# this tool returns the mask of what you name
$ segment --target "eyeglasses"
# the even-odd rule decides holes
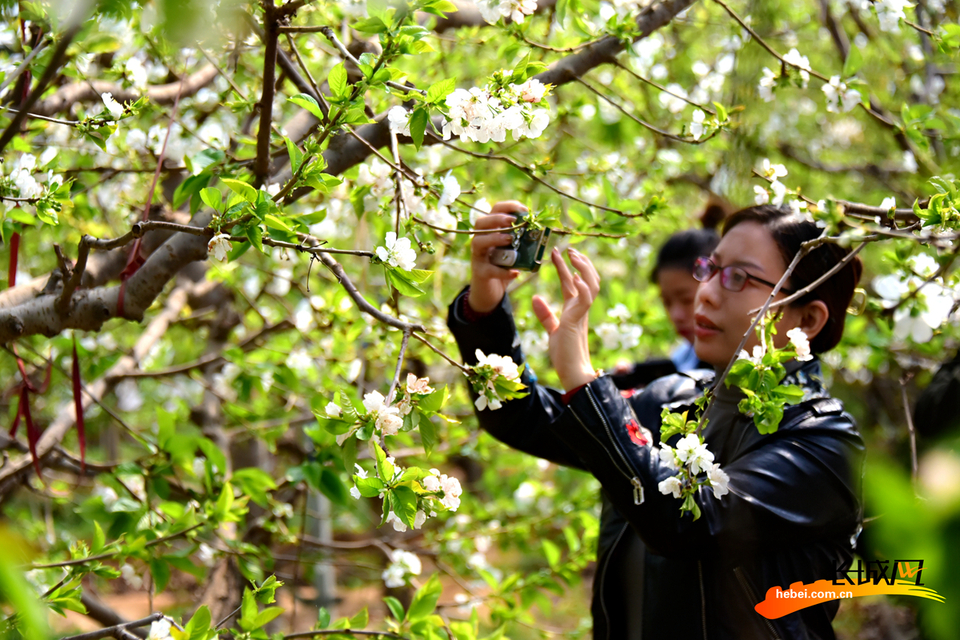
[[[751,274],[739,267],[729,266],[721,268],[709,257],[698,257],[694,264],[692,275],[699,282],[708,282],[719,270],[721,278],[721,286],[728,291],[739,292],[743,290],[750,279],[775,289],[775,284]],[[788,294],[794,293],[789,289],[782,286],[781,291]]]

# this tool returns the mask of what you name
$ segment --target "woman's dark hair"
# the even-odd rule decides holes
[[[846,313],[862,273],[862,263],[858,255],[848,262],[845,266],[815,289],[795,301],[791,306],[801,307],[815,300],[823,300],[829,312],[829,317],[823,328],[811,341],[811,352],[821,353],[832,349],[841,339],[844,328]],[[726,220],[723,230],[724,235],[739,224],[751,222],[761,225],[768,231],[775,242],[786,265],[790,264],[801,248],[802,243],[820,236],[823,230],[806,218],[789,210],[769,205],[760,205],[739,210]],[[787,286],[795,290],[799,290],[811,284],[848,255],[851,251],[834,243],[827,243],[818,247],[801,259],[789,278]]]
[[[716,230],[729,213],[729,206],[721,200],[715,198],[710,200],[699,218],[703,228],[685,230],[672,235],[661,247],[657,255],[656,262],[651,274],[651,281],[656,283],[660,271],[664,269],[679,269],[691,274],[697,258],[710,255],[719,243],[720,237]]]

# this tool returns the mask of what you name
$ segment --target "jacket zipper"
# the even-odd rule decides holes
[[[591,404],[599,417],[610,440],[614,450],[618,453],[619,460],[607,451],[615,466],[630,482],[633,488],[634,505],[641,505],[644,501],[644,489],[640,480],[632,471],[632,467],[620,447],[618,442],[597,403],[591,389],[587,386],[586,391]],[[570,410],[584,429],[588,433],[606,450],[602,443],[590,430],[575,412]]]
[[[698,575],[701,600],[701,616],[703,635],[703,640],[707,640],[706,610],[705,601],[705,591],[703,582],[702,561],[698,559]]]
[[[735,567],[734,572],[742,588],[749,599],[750,603],[754,603],[758,602],[756,595],[743,574],[741,567]],[[774,640],[780,640],[780,637],[768,619],[764,618],[764,622],[771,635]]]
[[[611,626],[611,621],[606,606],[604,597],[605,587],[605,575],[611,558],[623,535],[629,526],[628,524],[624,524],[621,530],[608,552],[597,578],[597,582],[599,586],[599,597],[601,606],[606,624],[607,633],[606,638],[610,640]]]

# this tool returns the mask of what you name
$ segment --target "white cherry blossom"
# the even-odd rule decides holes
[[[800,68],[799,74],[801,79],[801,88],[806,88],[810,76],[809,72],[811,69],[808,58],[800,54],[796,48],[792,48],[783,58],[786,62]]]
[[[811,361],[813,357],[811,353],[809,341],[807,336],[803,330],[798,327],[785,332],[787,336],[797,352],[796,360],[801,361]]]
[[[412,248],[410,239],[405,237],[398,238],[395,232],[390,232],[386,233],[385,242],[385,246],[380,246],[376,248],[376,254],[379,259],[385,263],[403,270],[409,271],[415,269],[417,256],[416,251]]]
[[[218,232],[208,243],[208,254],[212,254],[215,259],[225,262],[232,247],[229,240],[230,236]]]
[[[124,107],[113,98],[112,93],[106,92],[101,94],[101,98],[106,108],[115,119],[119,119],[124,113]]]
[[[658,483],[658,488],[661,494],[667,495],[672,494],[674,498],[680,499],[682,487],[680,480],[677,476],[672,476]]]
[[[824,84],[821,88],[826,97],[826,107],[827,111],[836,113],[840,112],[845,113],[850,111],[856,107],[861,101],[861,94],[857,90],[848,88],[846,84],[840,81],[840,75],[835,75],[831,77],[829,82]]]
[[[700,442],[700,438],[695,434],[688,434],[677,443],[676,454],[680,461],[689,467],[692,473],[696,475],[700,473],[701,469],[706,469],[708,463],[712,463],[714,459],[713,453],[708,450],[705,444]]]
[[[695,140],[699,140],[703,134],[704,130],[703,122],[705,117],[704,111],[697,109],[692,113],[692,122],[690,128],[690,134]]]
[[[719,499],[729,492],[728,484],[729,480],[729,476],[721,469],[719,464],[712,464],[706,467],[707,476],[714,493],[715,498]]]

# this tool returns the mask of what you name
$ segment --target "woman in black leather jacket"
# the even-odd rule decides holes
[[[595,639],[708,638],[834,638],[831,622],[839,605],[833,600],[769,621],[754,610],[769,588],[836,578],[838,569],[848,566],[862,517],[859,484],[865,447],[851,419],[821,386],[819,360],[788,363],[785,384],[797,384],[805,391],[801,403],[787,407],[778,431],[760,436],[750,417],[738,413],[739,389],[720,386],[702,437],[729,478],[729,493],[718,499],[704,485],[694,497],[703,515],[697,521],[679,511],[680,501],[659,492],[657,484],[676,473],[658,458],[660,411],[693,411],[693,403],[713,381],[708,373],[662,377],[637,394],[621,393],[609,378],[593,370],[587,345],[587,312],[599,289],[599,276],[587,257],[570,250],[573,275],[556,249],[552,257],[560,275],[565,305],[558,319],[540,297],[534,297],[534,309],[550,336],[550,357],[566,393],[539,386],[528,366],[522,376],[530,395],[478,413],[481,426],[510,446],[562,464],[588,470],[601,481],[603,504],[592,610]],[[751,322],[750,311],[761,306],[804,241],[819,236],[821,230],[805,219],[771,206],[745,208],[728,219],[720,245],[698,269],[696,352],[701,359],[723,371]],[[524,361],[504,287],[518,273],[488,264],[488,250],[509,241],[505,234],[494,233],[474,236],[471,284],[451,305],[448,323],[468,364],[475,363],[475,350],[511,356],[517,363]],[[862,269],[856,258],[827,281],[783,309],[775,346],[784,346],[786,330],[798,326],[808,335],[814,355],[834,347],[842,335],[845,313]],[[805,256],[786,283],[788,292],[802,289],[839,262],[848,251],[826,243]],[[514,219],[502,212],[524,209],[519,203],[506,201],[477,223],[478,230],[507,227]]]

